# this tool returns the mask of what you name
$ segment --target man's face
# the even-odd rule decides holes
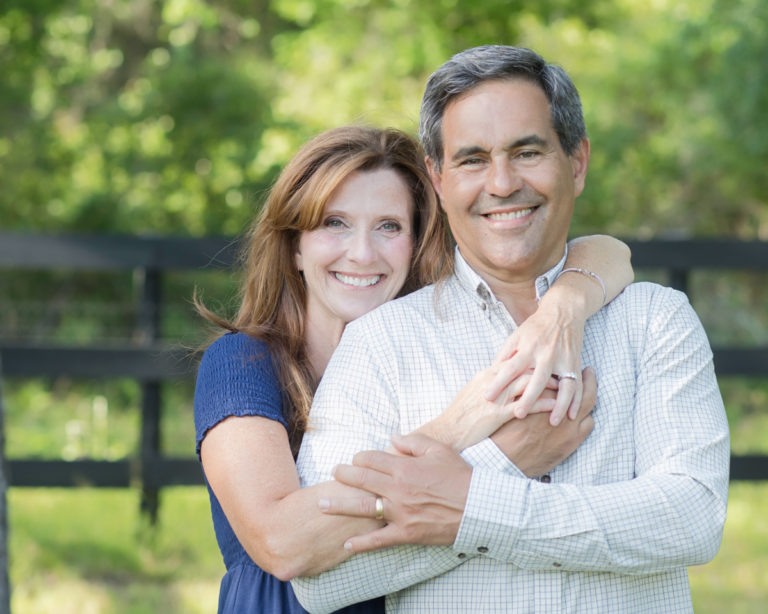
[[[439,173],[431,159],[427,160],[431,177],[446,212],[451,230],[464,258],[493,287],[494,280],[505,282],[521,282],[533,279],[555,265],[562,256],[573,211],[574,200],[583,190],[589,154],[589,143],[585,140],[572,156],[567,156],[551,123],[549,103],[543,91],[529,80],[516,79],[484,82],[448,104],[442,120],[443,164]]]

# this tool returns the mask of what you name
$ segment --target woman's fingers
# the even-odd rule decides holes
[[[520,394],[513,389],[509,390],[508,399],[500,398],[501,393],[517,380],[527,369],[527,361],[519,354],[516,355],[499,363],[494,363],[493,367],[498,369],[491,382],[487,387],[483,396],[488,401],[494,402],[498,400],[503,403]]]

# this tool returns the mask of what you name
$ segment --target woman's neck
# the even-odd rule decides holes
[[[332,354],[339,342],[344,329],[345,323],[340,321],[313,322],[309,315],[306,320],[305,339],[305,345],[308,359],[314,376],[318,382],[325,370]]]

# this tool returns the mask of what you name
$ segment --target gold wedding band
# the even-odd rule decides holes
[[[380,520],[384,519],[384,512],[383,499],[380,497],[376,497],[375,508],[375,519]]]

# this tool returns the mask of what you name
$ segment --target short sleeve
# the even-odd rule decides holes
[[[199,457],[201,443],[209,429],[230,416],[261,416],[278,421],[288,428],[282,413],[282,397],[277,377],[269,350],[265,343],[241,333],[228,333],[213,342],[203,354],[197,376],[194,403],[194,415],[196,431],[196,450]]]

